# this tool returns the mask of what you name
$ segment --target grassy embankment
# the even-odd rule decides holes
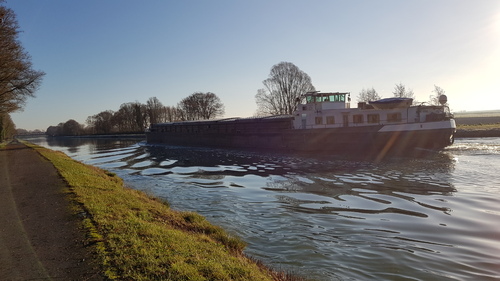
[[[457,126],[457,132],[456,137],[500,137],[500,111],[485,111],[481,112],[475,112],[459,113],[455,114],[455,119]]]
[[[192,212],[181,212],[170,209],[166,203],[145,194],[139,191],[124,187],[121,179],[110,172],[75,161],[63,153],[28,144],[44,157],[53,163],[70,187],[69,192],[75,213],[85,214],[82,218],[84,227],[88,233],[89,243],[94,245],[107,277],[112,279],[131,280],[151,280],[155,279],[174,280],[288,280],[295,279],[287,274],[271,271],[242,254],[245,244],[237,238],[232,237],[219,227],[212,225],[202,216]]]
[[[464,124],[457,124],[457,129],[468,130],[487,130],[500,129],[500,123],[497,123],[493,124],[474,124],[470,125]]]

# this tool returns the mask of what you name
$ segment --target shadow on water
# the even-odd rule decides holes
[[[435,172],[446,173],[451,171],[454,167],[454,156],[445,152],[428,151],[423,154],[412,154],[384,159],[384,161],[373,161],[362,158],[356,155],[332,156],[310,155],[295,155],[266,152],[259,152],[205,148],[173,146],[147,145],[141,143],[149,157],[156,165],[165,166],[192,167],[236,167],[227,172],[242,172],[263,175],[280,175],[293,173],[306,175],[315,174],[354,174],[359,171],[382,171],[387,170],[388,173],[398,171],[402,174],[409,171]],[[201,170],[197,172],[211,174],[211,170]],[[422,189],[421,185],[414,189]],[[215,169],[215,174],[221,171]],[[413,184],[404,186],[413,186]]]
[[[449,195],[456,191],[450,178],[455,163],[454,156],[449,152],[418,151],[409,155],[387,158],[382,161],[367,160],[357,155],[330,156],[320,155],[294,155],[278,153],[175,146],[157,145],[148,145],[136,140],[114,139],[76,138],[59,137],[45,139],[49,147],[65,147],[69,153],[77,154],[84,145],[90,156],[83,160],[90,164],[97,165],[107,169],[121,169],[132,175],[157,178],[172,176],[186,184],[202,188],[245,188],[250,183],[272,193],[279,206],[296,212],[339,213],[346,211],[350,213],[398,213],[425,218],[425,213],[395,208],[392,203],[393,198],[401,199],[447,213],[447,208],[437,207],[414,200],[410,195]]]
[[[315,156],[293,156],[274,153],[261,153],[233,150],[193,148],[174,146],[151,146],[147,145],[143,148],[149,156],[147,165],[141,166],[143,159],[130,159],[129,165],[143,174],[158,176],[173,174],[183,176],[182,181],[203,188],[246,188],[249,177],[263,190],[271,192],[280,206],[296,212],[317,213],[340,213],[346,211],[350,213],[396,213],[419,217],[427,217],[426,213],[393,207],[392,202],[395,198],[412,202],[418,205],[447,213],[449,209],[421,202],[410,195],[449,195],[456,191],[448,176],[454,167],[453,155],[444,152],[438,153],[427,153],[418,157],[398,157],[380,162],[360,161],[356,157],[340,159],[333,157]]]
[[[110,149],[117,148],[123,148],[135,144],[139,141],[133,138],[129,139],[98,138],[98,137],[93,138],[89,137],[85,138],[79,137],[44,137],[46,144],[50,147],[62,147],[67,148],[68,152],[77,154],[81,146],[88,146],[92,152],[106,151]]]

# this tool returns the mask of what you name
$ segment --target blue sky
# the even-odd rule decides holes
[[[435,84],[445,89],[452,111],[500,110],[500,0],[378,0],[318,0],[290,1],[264,0],[240,1],[236,0],[190,1],[89,0],[83,1],[49,0],[8,0],[4,5],[14,9],[23,32],[20,37],[23,45],[32,57],[34,68],[47,73],[35,99],[29,99],[24,111],[11,115],[18,128],[44,130],[49,126],[72,119],[84,124],[87,117],[105,110],[117,110],[122,103],[138,101],[144,104],[149,97],[156,97],[165,105],[175,106],[180,100],[197,91],[216,93],[224,103],[227,117],[249,117],[256,112],[255,95],[274,65],[283,61],[291,62],[308,74],[317,90],[350,92],[354,99],[363,88],[374,88],[383,97],[391,97],[395,84],[401,83],[413,90],[418,101],[428,101]]]

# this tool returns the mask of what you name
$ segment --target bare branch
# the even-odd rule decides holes
[[[224,106],[219,98],[215,94],[210,92],[204,93],[200,92],[196,92],[181,101],[178,106],[179,110],[182,112],[184,120],[206,120],[215,118],[215,117],[224,115]]]
[[[25,105],[27,98],[34,97],[34,94],[39,87],[45,73],[41,71],[37,71],[32,69],[31,57],[24,50],[18,38],[19,30],[19,26],[13,11],[3,6],[0,6],[0,113],[7,113],[19,110]]]
[[[314,91],[315,89],[312,84],[311,79],[308,75],[293,64],[288,62],[282,62],[272,67],[268,79],[264,80],[263,83],[265,88],[259,90],[255,97],[258,108],[258,115],[271,115],[292,114],[295,109],[297,98],[309,91]]]

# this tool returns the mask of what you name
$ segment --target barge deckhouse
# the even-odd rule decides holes
[[[391,98],[365,103],[358,103],[358,107],[350,108],[350,93],[328,93],[312,92],[304,95],[298,102],[297,108],[293,115],[263,117],[257,118],[231,118],[216,120],[162,123],[152,124],[146,134],[148,143],[162,143],[174,145],[262,149],[304,152],[337,153],[364,153],[379,156],[394,152],[404,153],[415,148],[440,149],[452,144],[456,127],[453,117],[446,105],[446,96],[441,97],[441,105],[412,105],[413,100],[408,98]]]

